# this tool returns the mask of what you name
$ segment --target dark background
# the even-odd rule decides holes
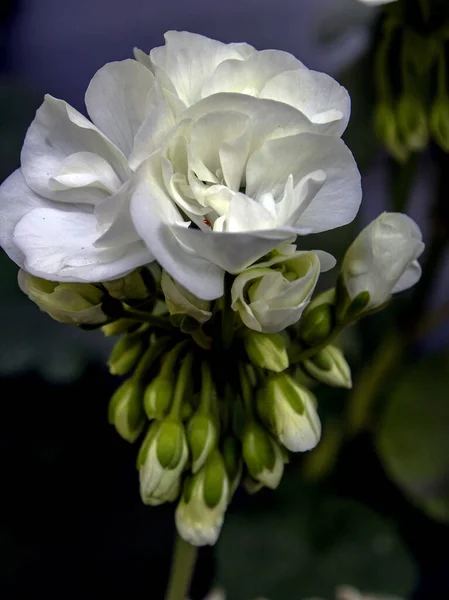
[[[147,508],[140,503],[134,448],[121,440],[107,422],[107,403],[117,384],[103,365],[111,344],[98,333],[86,333],[52,322],[16,290],[16,266],[0,255],[0,392],[3,405],[0,423],[1,473],[0,568],[0,598],[7,600],[15,598],[162,598],[167,578],[174,527],[171,507]],[[365,199],[359,225],[385,209],[388,183],[388,161],[373,139],[371,128],[372,90],[365,83],[369,67],[369,48],[378,13],[352,0],[234,0],[223,3],[206,0],[181,1],[117,0],[24,0],[3,2],[0,12],[0,181],[18,166],[23,137],[45,92],[62,98],[83,111],[83,94],[93,73],[106,62],[130,57],[133,45],[146,50],[161,44],[166,29],[186,29],[225,41],[247,41],[260,49],[272,47],[290,51],[310,67],[331,73],[349,87],[353,100],[353,121],[346,138],[362,168]],[[295,458],[278,490],[251,497],[239,491],[230,509],[217,549],[202,549],[192,595],[195,600],[204,596],[213,580],[226,587],[232,600],[248,600],[259,594],[275,600],[331,595],[338,584],[348,583],[368,591],[399,594],[407,598],[434,600],[449,598],[448,526],[427,516],[387,477],[369,433],[346,441],[330,475],[316,483],[305,477],[302,457]],[[428,232],[427,208],[432,199],[433,161],[423,156],[409,211]],[[447,347],[449,328],[444,324],[415,347],[415,358]],[[447,297],[448,260],[429,288],[428,307],[436,306]],[[323,392],[323,410],[330,418],[344,405],[344,392]],[[336,255],[347,245],[353,229],[346,228],[332,241]],[[376,338],[377,321],[364,331],[366,345]],[[357,354],[361,342],[355,335],[348,340],[349,353]]]

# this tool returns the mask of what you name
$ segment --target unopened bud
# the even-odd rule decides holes
[[[435,141],[440,147],[444,151],[449,153],[449,98],[446,94],[437,98],[432,107],[430,121],[431,132]]]
[[[300,322],[300,339],[310,346],[319,344],[331,334],[334,322],[334,307],[330,304],[324,303],[305,312]]]
[[[107,324],[101,327],[101,330],[106,337],[118,336],[129,332],[132,328],[136,328],[139,324],[138,322],[132,319],[121,318],[113,322]]]
[[[58,322],[76,325],[101,325],[107,321],[107,317],[102,309],[102,300],[105,292],[93,284],[83,283],[63,283],[47,281],[29,274],[21,269],[18,274],[18,282],[21,289],[39,308]]]
[[[192,473],[195,474],[202,468],[208,457],[215,448],[218,440],[218,433],[216,425],[211,417],[200,410],[191,419],[187,427],[187,436],[191,452],[192,462]]]
[[[138,300],[145,300],[151,293],[142,275],[142,270],[138,269],[121,278],[103,283],[110,296],[121,301]]]
[[[250,422],[246,427],[243,436],[243,458],[249,473],[253,479],[274,490],[279,484],[283,474],[284,464],[281,451],[277,443],[262,426],[254,422]]]
[[[316,399],[310,391],[299,384],[289,375],[283,373],[269,377],[264,388],[259,391],[257,404],[259,415],[287,449],[293,452],[301,452],[310,450],[316,446],[321,436],[321,424],[316,409]]]
[[[188,458],[188,447],[183,425],[177,421],[167,419],[161,422],[157,421],[152,423],[139,453],[137,465],[139,470],[140,480],[140,491],[143,502],[149,505],[155,505],[173,501],[179,496],[181,475],[186,466]]]
[[[319,381],[328,385],[336,387],[341,387],[349,389],[352,387],[352,383],[350,367],[345,359],[343,354],[339,348],[335,346],[330,345],[323,349],[310,359],[305,361],[303,365],[307,373]]]
[[[167,416],[171,405],[174,388],[174,383],[173,378],[169,378],[159,373],[147,386],[144,393],[144,406],[148,419],[156,419],[161,420]]]
[[[108,361],[109,370],[111,374],[122,376],[130,372],[136,365],[143,352],[145,345],[141,336],[136,333],[126,335],[117,342],[114,347]]]
[[[277,372],[281,372],[289,367],[289,361],[284,341],[281,335],[276,333],[272,334],[266,334],[248,330],[245,335],[244,340],[245,349],[249,359],[256,366]]]
[[[165,301],[171,316],[180,315],[189,317],[199,323],[203,323],[210,319],[212,315],[210,311],[210,302],[197,297],[173,279],[164,270],[162,274],[161,286],[165,296]],[[184,322],[184,327],[189,328],[189,319],[181,319],[179,323]],[[196,325],[190,324],[191,327]]]
[[[114,425],[117,431],[121,437],[131,443],[135,441],[142,431],[145,423],[144,413],[142,407],[142,389],[139,383],[130,378],[122,384],[116,391],[110,400],[108,412],[108,419],[110,424]]]
[[[243,467],[241,456],[241,448],[239,443],[233,436],[229,436],[224,439],[222,450],[223,457],[230,484],[230,499],[240,483]]]
[[[398,109],[398,127],[406,146],[413,151],[420,151],[427,147],[429,140],[429,129],[426,109],[423,102],[416,96],[412,94],[404,94],[399,102]]]
[[[179,535],[186,541],[194,546],[212,545],[216,543],[222,526],[229,497],[229,482],[223,459],[218,450],[214,450],[198,473],[185,483],[184,490],[175,513],[176,524]]]

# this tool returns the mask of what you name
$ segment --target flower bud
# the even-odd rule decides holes
[[[217,427],[213,420],[209,415],[200,410],[190,419],[187,429],[187,436],[191,452],[192,462],[192,473],[195,474],[202,468],[208,457],[217,445],[218,439],[218,432]]]
[[[167,419],[161,422],[156,421],[151,424],[148,433],[139,453],[137,465],[139,470],[140,482],[140,491],[143,502],[148,505],[156,505],[166,502],[172,502],[178,497],[180,489],[181,475],[185,468],[188,460],[188,449],[186,437],[183,425],[178,421]]]
[[[413,151],[420,151],[427,147],[429,140],[429,129],[426,109],[422,101],[416,96],[412,94],[404,94],[399,102],[398,109],[398,127],[407,148]]]
[[[109,402],[108,417],[109,423],[114,426],[121,437],[131,443],[135,441],[142,431],[145,423],[144,413],[142,407],[142,389],[140,383],[131,379],[126,380],[116,391]]]
[[[256,366],[278,372],[280,372],[288,368],[289,362],[287,351],[281,334],[268,334],[251,331],[247,331],[244,337],[244,344],[247,355],[251,362]]]
[[[142,269],[138,269],[121,278],[115,280],[103,282],[103,284],[110,296],[121,301],[144,300],[151,294],[151,292],[144,279]]]
[[[402,163],[406,162],[409,154],[408,150],[402,142],[400,138],[396,116],[393,108],[388,103],[382,103],[377,106],[375,111],[374,126],[377,137],[385,147],[390,154],[396,158],[396,160]]]
[[[121,318],[117,320],[107,324],[101,327],[103,334],[107,337],[118,336],[129,332],[130,329],[138,327],[139,323],[133,319]]]
[[[279,484],[283,474],[284,464],[281,451],[277,443],[265,430],[262,426],[254,422],[250,422],[246,427],[243,436],[242,444],[243,448],[243,458],[249,473],[253,479],[274,490]]]
[[[437,98],[434,103],[431,110],[430,122],[431,132],[435,141],[440,147],[444,151],[449,153],[449,98],[446,94]]]
[[[171,405],[174,388],[174,383],[173,378],[169,378],[159,374],[149,383],[144,392],[144,406],[148,419],[156,419],[160,420],[165,418],[168,414]]]
[[[109,370],[111,374],[122,376],[128,373],[134,368],[143,352],[145,345],[141,336],[136,331],[135,333],[126,335],[117,342],[114,347],[108,361]]]
[[[214,450],[198,473],[185,483],[184,490],[175,514],[175,519],[178,532],[181,537],[189,543],[196,546],[211,545],[215,544],[220,533],[229,499],[229,482],[223,459],[218,451]]]
[[[328,345],[309,360],[304,361],[303,366],[308,374],[321,382],[334,387],[341,387],[349,389],[352,387],[351,373],[350,368],[341,351],[338,347],[332,345]]]
[[[334,323],[334,302],[324,301],[324,300],[315,305],[315,301],[311,302],[305,311],[301,319],[300,324],[299,334],[302,341],[311,346],[319,344],[331,334]],[[335,296],[335,290],[333,289],[319,296],[324,297],[329,298],[329,292],[333,300]]]
[[[295,247],[291,245],[282,245],[282,252],[289,252],[289,255],[276,253],[274,258],[247,269],[238,275],[234,281],[231,292],[233,310],[238,311],[242,320],[248,328],[260,332],[273,333],[281,331],[299,320],[312,295],[322,268],[317,254],[313,252],[303,252],[295,251]]]
[[[48,281],[34,276],[21,269],[18,274],[18,283],[21,289],[40,309],[48,314],[55,320],[62,323],[78,325],[100,325],[106,322],[107,318],[102,309],[102,300],[105,294],[100,288],[92,284],[84,283],[62,283]]]
[[[301,452],[310,450],[316,446],[321,436],[321,424],[316,409],[316,400],[313,394],[306,388],[300,385],[289,375],[283,373],[269,377],[266,386],[259,391],[257,404],[260,416],[287,449],[293,452]]]
[[[230,484],[230,499],[240,483],[243,467],[241,456],[241,449],[237,440],[231,436],[227,436],[223,442],[222,452],[226,470]]]
[[[162,274],[161,286],[164,293],[166,305],[171,315],[185,315],[194,319],[199,323],[203,323],[210,319],[212,315],[210,311],[210,302],[205,300],[200,299],[170,277],[165,270]]]
[[[381,306],[388,301],[391,295],[413,286],[420,279],[421,269],[417,259],[423,251],[424,246],[420,229],[412,219],[402,213],[383,213],[363,230],[349,247],[343,260],[340,287],[338,291],[338,317],[340,321],[351,321]]]

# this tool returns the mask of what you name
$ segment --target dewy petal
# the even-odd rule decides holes
[[[164,88],[176,93],[187,107],[200,99],[202,87],[211,76],[220,63],[228,59],[242,59],[255,50],[246,44],[225,44],[200,35],[187,32],[169,31],[164,36],[166,41],[165,46],[158,47],[151,50],[150,57],[156,75]]]
[[[252,54],[244,60],[227,60],[218,65],[210,79],[205,84],[202,89],[202,98],[214,94],[222,92],[233,92],[258,96],[265,84],[280,73],[306,67],[292,55],[286,52],[275,50],[263,50]]]
[[[38,110],[35,118],[27,132],[21,155],[21,163],[22,173],[28,185],[36,192],[49,199],[76,202],[80,202],[80,193],[91,197],[94,205],[99,193],[95,194],[95,188],[88,187],[84,189],[78,187],[61,192],[52,190],[49,184],[52,177],[58,176],[63,161],[73,154],[83,152],[89,152],[97,155],[108,163],[122,182],[128,179],[130,172],[126,159],[122,152],[99,131],[95,126],[76,110],[64,102],[47,95],[44,102]],[[86,198],[84,202],[88,203],[90,199]]]
[[[160,156],[155,154],[142,164],[137,174],[138,180],[131,202],[131,215],[136,229],[162,267],[178,282],[199,298],[207,300],[213,300],[223,295],[223,271],[205,257],[198,254],[183,243],[175,234],[176,230],[183,231],[188,224],[183,222],[181,215],[172,200],[165,191],[160,170]]]
[[[24,266],[25,258],[24,254],[16,244],[13,238],[14,230],[17,224],[28,212],[38,208],[42,208],[54,206],[52,202],[36,194],[26,183],[19,168],[4,181],[0,187],[0,245],[12,260],[17,263],[20,267]]]
[[[93,214],[79,211],[63,211],[58,208],[37,208],[25,214],[14,230],[14,241],[25,256],[24,269],[32,274],[46,279],[60,281],[95,282],[118,278],[128,273],[137,267],[152,261],[152,257],[142,242],[122,246],[118,240],[108,248],[95,248],[94,244],[98,236],[96,219]]]
[[[85,94],[85,102],[88,113],[94,124],[127,156],[131,153],[134,143],[134,137],[147,116],[150,107],[147,101],[147,96],[154,83],[154,76],[149,70],[135,60],[128,59],[123,61],[108,63],[97,72],[92,79]]]
[[[307,116],[312,123],[321,126],[320,133],[341,136],[349,121],[351,106],[350,97],[346,89],[331,77],[326,74],[304,68],[281,73],[269,80],[260,93],[259,97],[283,102],[295,107]]]
[[[267,230],[252,232],[233,232],[201,231],[196,229],[181,227],[177,224],[173,228],[179,240],[198,254],[208,259],[226,271],[237,274],[283,242],[295,236],[294,232],[287,230]]]
[[[257,198],[268,191],[281,190],[289,175],[293,175],[294,185],[304,177],[316,171],[323,171],[327,178],[315,197],[301,215],[298,222],[292,226],[299,233],[315,233],[335,228],[351,222],[359,209],[362,194],[361,190],[360,175],[351,153],[342,140],[336,137],[304,133],[276,140],[267,141],[260,150],[252,155],[248,163],[247,172],[247,194]]]

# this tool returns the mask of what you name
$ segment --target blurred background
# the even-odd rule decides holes
[[[188,30],[227,42],[244,40],[259,49],[276,48],[291,52],[311,68],[330,73],[349,89],[353,105],[352,120],[345,137],[363,173],[364,203],[357,222],[320,240],[339,258],[360,227],[386,209],[404,210],[420,223],[427,245],[422,283],[383,312],[349,331],[342,342],[355,374],[353,392],[317,389],[324,428],[322,444],[306,457],[294,457],[278,490],[249,496],[240,491],[232,502],[218,546],[201,551],[191,598],[200,600],[214,582],[227,589],[230,600],[247,600],[262,595],[274,600],[289,600],[315,596],[331,599],[338,584],[350,584],[362,590],[424,600],[449,599],[449,235],[449,155],[431,142],[401,165],[388,155],[374,134],[373,114],[377,101],[374,73],[375,49],[381,35],[383,11],[354,0],[203,0],[151,2],[147,0],[3,0],[0,11],[0,182],[18,167],[23,136],[46,92],[64,99],[83,112],[83,94],[93,74],[105,63],[130,57],[134,45],[146,51],[163,43],[163,33],[169,29]],[[136,597],[162,598],[167,578],[174,530],[171,507],[144,508],[140,500],[134,450],[107,423],[107,403],[117,384],[104,366],[112,343],[99,332],[86,332],[53,322],[21,293],[16,284],[17,267],[0,251],[0,392],[3,403],[0,424],[1,471],[0,590],[1,599]]]

